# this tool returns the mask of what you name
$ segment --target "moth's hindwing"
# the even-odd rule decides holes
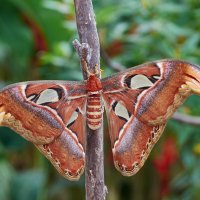
[[[51,162],[61,175],[70,180],[78,180],[81,175],[84,171],[85,155],[83,147],[74,139],[70,132],[66,129],[61,135],[52,142],[50,144],[36,145],[36,146]]]

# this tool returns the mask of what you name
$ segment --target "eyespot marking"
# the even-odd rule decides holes
[[[59,101],[59,95],[57,91],[58,90],[52,89],[47,89],[43,91],[42,91],[39,96],[36,102],[36,104],[40,105],[43,104],[47,103],[51,103]]]
[[[30,95],[28,98],[27,96],[27,100],[32,101],[36,98],[37,95],[33,94],[34,95]]]
[[[68,122],[67,121],[66,127],[68,127],[69,128],[75,121],[78,117],[79,109],[76,109],[72,114]]]
[[[161,77],[157,75],[153,75],[152,77],[157,80],[161,79],[159,78]]]
[[[151,79],[149,79],[144,75],[137,75],[133,76],[130,80],[130,88],[134,89],[147,88],[151,87],[153,84],[150,80]]]
[[[113,109],[116,115],[120,118],[126,120],[124,121],[128,121],[130,117],[130,114],[124,105],[123,105],[119,102],[114,102],[112,106]]]

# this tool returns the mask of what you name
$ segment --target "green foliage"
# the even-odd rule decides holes
[[[143,63],[152,60],[167,58],[174,58],[183,59],[193,63],[200,64],[200,28],[199,24],[200,12],[200,2],[196,0],[181,0],[177,1],[169,0],[143,0],[139,1],[133,0],[93,0],[99,34],[102,48],[112,60],[127,67]],[[38,79],[82,80],[78,57],[72,46],[72,41],[78,37],[76,27],[73,0],[42,0],[38,1],[32,0],[9,0],[1,3],[0,12],[0,87],[13,82]],[[114,169],[106,126],[105,131],[105,145],[106,149],[105,160],[105,173],[109,191],[108,200],[134,199],[139,200],[145,199],[154,200],[158,199],[171,200],[181,199],[188,200],[195,200],[200,198],[200,131],[199,127],[179,123],[171,119],[163,136],[144,166],[136,176],[129,178],[123,177]],[[78,182],[69,182],[60,177],[51,165],[34,147],[12,131],[5,128],[0,128],[0,200],[7,200],[30,199],[36,200],[73,199],[84,199],[84,177]],[[156,168],[155,162],[162,153],[165,143],[170,137],[174,139],[177,158],[167,171],[166,181],[169,187],[167,192],[163,194],[162,186],[163,173],[159,174],[160,168]],[[179,110],[192,115],[200,115],[199,97],[191,96]],[[113,69],[102,59],[103,76],[113,73]]]
[[[9,163],[6,162],[1,160],[0,163],[0,181],[1,179],[0,183],[1,187],[0,188],[0,199],[5,200],[10,199],[11,192],[10,187],[10,185],[12,180],[13,174],[14,176],[13,170]],[[2,148],[1,149],[2,151]]]
[[[35,200],[44,199],[41,197],[45,195],[43,193],[45,180],[44,172],[36,170],[30,170],[32,171],[28,171],[21,173],[19,173],[15,176],[14,177],[11,186],[11,199],[16,200],[28,200],[26,199]]]

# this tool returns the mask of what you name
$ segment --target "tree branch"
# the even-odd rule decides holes
[[[83,68],[83,64],[82,60],[86,60],[88,64],[89,71],[95,72],[95,66],[97,63],[100,68],[100,49],[99,40],[97,32],[95,19],[94,17],[93,8],[91,0],[74,0],[76,12],[77,25],[80,41],[76,40],[73,43],[79,55],[81,62]],[[86,200],[101,200],[105,199],[106,194],[107,190],[104,184],[104,176],[103,153],[103,130],[102,126],[99,130],[93,131],[87,127],[86,134],[86,164],[85,168],[86,180]],[[200,118],[184,115],[179,113],[175,113],[173,117],[176,120],[186,123],[198,125],[200,124]],[[105,62],[116,71],[121,71],[124,67],[111,61],[107,54],[101,49],[102,56]],[[82,67],[84,79],[87,79],[87,74]]]
[[[80,43],[76,40],[74,41],[74,45],[79,55],[81,62],[84,79],[87,79],[87,74],[83,68],[83,64],[82,60],[85,59],[88,64],[89,71],[95,72],[95,65],[99,65],[97,66],[100,67],[100,49],[99,40],[97,32],[95,19],[91,0],[74,0],[78,33],[79,33]],[[95,131],[92,130],[86,127],[86,158],[85,173],[86,181],[85,185],[86,189],[86,200],[101,200],[105,199],[106,194],[107,190],[104,184],[104,175],[103,142],[103,126],[99,129]]]
[[[177,120],[177,121],[193,125],[200,125],[200,117],[192,116],[177,112],[176,111],[172,117],[172,119]]]
[[[105,49],[101,48],[101,57],[105,63],[106,64],[111,68],[117,72],[119,72],[126,69],[126,67],[116,62],[112,61],[106,52]]]

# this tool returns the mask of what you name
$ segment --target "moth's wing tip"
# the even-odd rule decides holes
[[[78,181],[83,173],[84,173],[84,166],[83,164],[82,168],[78,169],[75,174],[71,174],[73,173],[69,171],[64,173],[62,172],[58,172],[66,179],[72,181]]]

